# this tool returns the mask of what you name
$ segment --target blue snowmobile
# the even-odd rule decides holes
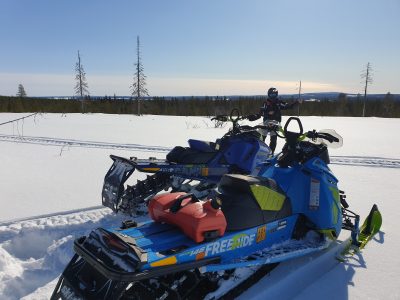
[[[211,119],[217,122],[232,122],[232,128],[221,138],[213,142],[192,139],[188,140],[189,147],[176,146],[166,155],[166,159],[137,159],[136,157],[126,158],[111,155],[113,163],[105,177],[102,192],[102,204],[116,212],[120,212],[130,215],[139,215],[148,210],[143,203],[159,192],[171,188],[176,191],[183,191],[195,193],[199,197],[206,194],[215,187],[223,175],[228,173],[249,174],[257,174],[259,169],[256,168],[269,157],[271,153],[270,149],[260,138],[261,134],[258,130],[265,129],[265,125],[247,126],[238,123],[248,117],[241,115],[238,109],[233,109],[230,116],[220,115]],[[134,186],[124,185],[135,170],[148,173],[155,173],[147,176],[146,180],[138,181]]]
[[[363,247],[368,240],[379,231],[382,219],[375,204],[363,225],[359,228],[359,216],[349,210],[344,193],[338,189],[338,181],[328,166],[329,162],[328,146],[341,145],[342,138],[332,130],[304,132],[299,118],[290,118],[283,129],[286,143],[281,154],[265,162],[257,175],[225,174],[220,181],[215,192],[202,201],[191,194],[180,192],[160,194],[150,200],[148,208],[152,220],[139,225],[132,220],[124,222],[121,227],[109,229],[99,228],[74,241],[74,249],[76,253],[62,274],[52,295],[53,299],[193,299],[212,291],[224,277],[228,279],[233,269],[252,266],[272,265],[290,259],[326,249],[339,235],[342,229],[351,230],[353,247]],[[298,132],[288,131],[288,125],[292,122],[300,127]]]

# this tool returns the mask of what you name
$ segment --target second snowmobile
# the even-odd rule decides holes
[[[265,129],[265,125],[247,126],[238,123],[248,117],[241,115],[238,109],[233,109],[229,117],[224,115],[217,116],[212,118],[219,122],[232,121],[232,127],[223,137],[213,142],[192,139],[188,141],[189,147],[176,146],[166,155],[166,159],[158,159],[152,158],[148,159],[126,158],[111,155],[113,163],[105,177],[102,192],[102,204],[116,212],[120,212],[133,216],[147,211],[147,206],[142,204],[159,192],[171,188],[176,191],[191,191],[198,196],[207,194],[209,190],[214,188],[224,174],[230,173],[247,174],[256,174],[258,171],[257,167],[268,158],[271,153],[270,149],[260,138],[259,129]],[[135,170],[151,174],[144,181],[139,181],[133,186],[125,185],[125,183]],[[192,180],[196,181],[194,185],[187,182]]]
[[[76,253],[62,274],[52,295],[52,299],[192,299],[218,288],[219,281],[229,278],[235,268],[273,264],[326,249],[339,235],[342,229],[351,230],[353,247],[362,247],[379,230],[382,220],[380,213],[375,204],[363,225],[359,228],[359,217],[350,211],[343,192],[338,189],[338,181],[328,166],[329,158],[327,145],[341,145],[341,137],[332,131],[309,131],[304,133],[299,118],[289,118],[284,131],[286,142],[282,154],[265,162],[258,176],[237,174],[225,174],[218,184],[218,189],[204,201],[197,199],[194,195],[181,192],[161,194],[151,199],[148,208],[152,220],[138,225],[133,221],[124,222],[121,227],[109,229],[99,228],[74,241],[74,249]],[[298,122],[300,130],[296,132],[287,131],[288,124],[293,121]]]

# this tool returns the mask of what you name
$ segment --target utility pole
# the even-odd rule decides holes
[[[365,70],[363,72],[362,71],[361,78],[365,78],[364,98],[363,105],[362,117],[365,117],[365,110],[366,104],[367,92],[368,84],[373,82],[371,73],[372,71],[371,65],[370,62],[368,62]]]

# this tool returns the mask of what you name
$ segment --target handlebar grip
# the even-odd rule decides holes
[[[331,143],[334,142],[339,142],[339,139],[336,137],[328,133],[324,132],[320,133],[314,130],[312,131],[307,132],[307,137],[313,140],[317,139],[318,138],[324,139]]]
[[[335,142],[339,142],[339,139],[336,137],[328,133],[321,133],[319,134],[318,134],[320,138],[322,138],[330,142],[330,143]]]

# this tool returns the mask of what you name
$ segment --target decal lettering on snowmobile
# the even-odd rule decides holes
[[[316,179],[312,178],[311,177],[310,194],[309,209],[312,210],[317,210],[319,207],[320,189],[320,181]]]
[[[262,226],[257,228],[257,235],[256,242],[258,243],[266,239],[266,225]]]
[[[207,244],[207,245],[200,248],[194,250],[190,252],[190,256],[197,255],[203,252],[205,253],[204,256],[214,255],[225,252],[252,245],[256,237],[256,234],[246,234],[242,233],[236,235],[231,238],[222,240]]]
[[[269,224],[268,225],[268,232],[271,233],[275,232],[282,229],[286,228],[287,222],[286,220],[281,220],[283,221],[276,221]]]
[[[285,228],[287,223],[287,221],[285,220],[281,221],[278,223],[277,231],[278,230],[280,230]]]

